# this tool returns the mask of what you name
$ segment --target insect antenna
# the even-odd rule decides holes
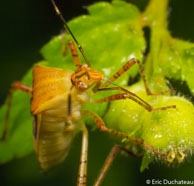
[[[84,58],[85,61],[88,66],[90,66],[88,59],[87,59],[82,47],[77,40],[68,26],[66,21],[63,16],[56,4],[54,0],[51,0],[52,3],[57,14],[60,18],[65,26],[66,29],[72,37],[75,42],[77,45],[77,46],[81,53]]]

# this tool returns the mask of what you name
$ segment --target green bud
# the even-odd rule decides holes
[[[165,110],[161,110],[152,112],[147,111],[145,108],[133,101],[128,99],[129,100],[115,101],[111,102],[110,108],[105,116],[105,120],[108,127],[126,134],[143,140],[154,148],[159,150],[161,152],[166,153],[165,159],[170,162],[173,162],[175,158],[180,164],[189,151],[190,153],[194,147],[194,140],[193,136],[194,132],[194,107],[191,102],[186,99],[182,97],[174,96],[147,96],[144,87],[141,83],[137,83],[139,84],[134,85],[128,89],[140,97],[154,108],[165,107],[165,106],[176,105],[176,108],[170,108]],[[148,150],[145,148],[146,152]]]
[[[168,109],[163,111],[159,111],[147,114],[144,120],[142,130],[142,139],[146,141],[147,143],[163,152],[167,152],[169,156],[174,157],[175,155],[179,163],[184,159],[185,153],[191,152],[194,146],[194,140],[193,136],[194,132],[194,124],[193,126],[194,118],[194,109],[193,105],[189,101],[182,97],[174,96],[163,96],[158,98],[156,103],[152,106],[159,107],[171,105],[176,105],[176,109]],[[171,162],[170,158],[168,162]]]

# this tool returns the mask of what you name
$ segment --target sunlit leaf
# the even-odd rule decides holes
[[[104,2],[98,3],[88,7],[89,15],[79,16],[68,23],[70,28],[84,49],[86,55],[93,69],[98,70],[102,72],[109,77],[120,68],[130,58],[135,57],[142,60],[145,43],[142,30],[139,21],[140,13],[138,9],[134,6],[121,1],[116,1],[111,4]],[[4,163],[16,157],[21,157],[33,152],[32,124],[33,118],[30,113],[30,96],[17,91],[14,94],[11,110],[8,131],[7,137],[5,141],[0,143],[0,162]],[[66,55],[62,55],[62,44],[63,40],[61,35],[54,37],[42,48],[41,52],[45,61],[38,64],[40,65],[75,70],[71,54],[67,46],[67,41],[72,38],[69,35],[65,34]],[[95,104],[86,106],[100,115],[103,115],[107,106],[107,103],[99,105]],[[5,104],[0,110],[0,120],[1,122],[0,131],[3,131],[3,123],[7,107]],[[31,86],[32,84],[32,69],[24,77],[22,81]],[[128,76],[127,74],[120,79],[120,84],[127,84]],[[133,77],[139,72],[136,66],[129,72]],[[92,122],[88,118],[87,123]],[[81,56],[83,64],[85,62]]]

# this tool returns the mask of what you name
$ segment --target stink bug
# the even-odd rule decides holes
[[[11,105],[12,94],[14,90],[19,90],[31,94],[31,112],[34,118],[33,128],[33,132],[35,148],[40,166],[43,171],[47,170],[62,162],[66,157],[75,133],[77,131],[82,131],[83,135],[82,140],[82,148],[79,173],[77,185],[86,185],[87,167],[88,134],[87,128],[81,119],[86,116],[91,116],[100,130],[106,132],[122,137],[141,145],[148,149],[154,153],[161,155],[163,154],[142,140],[128,136],[123,133],[107,128],[102,119],[96,114],[90,111],[83,111],[84,104],[88,102],[99,103],[125,99],[131,99],[143,107],[149,112],[168,109],[169,108],[175,108],[175,105],[165,106],[167,107],[154,108],[135,94],[115,84],[114,81],[131,68],[134,64],[138,64],[142,78],[148,95],[161,95],[172,90],[168,90],[161,93],[152,93],[148,87],[144,74],[142,66],[138,59],[131,59],[109,79],[105,77],[102,73],[92,69],[88,60],[81,46],[71,31],[54,1],[52,0],[55,9],[74,41],[69,40],[68,45],[71,52],[76,69],[75,73],[71,70],[36,66],[33,70],[33,86],[31,87],[20,82],[13,83],[11,87],[8,102],[8,108],[6,116],[2,140],[5,139],[8,123],[9,114]],[[121,92],[98,100],[91,100],[88,93],[92,90],[93,94],[100,91],[112,91],[117,90]],[[79,58],[74,42],[80,51],[86,63],[87,64],[82,64]],[[107,87],[112,84],[115,87]]]

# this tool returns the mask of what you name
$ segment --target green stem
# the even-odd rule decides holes
[[[144,13],[143,14],[144,18],[143,18],[146,25],[147,25],[154,28],[157,27],[159,27],[166,30],[167,28],[167,11],[168,1],[170,0],[150,0],[150,1]]]
[[[169,35],[167,27],[167,12],[168,0],[150,0],[150,2],[147,7],[144,13],[143,12],[142,20],[143,26],[147,26],[150,28],[151,32],[150,48],[150,52],[149,57],[146,63],[147,72],[149,72],[149,77],[153,75],[156,75],[160,74],[160,69],[158,65],[159,61],[159,56],[161,47],[163,43],[163,40],[165,40],[170,37],[169,36]]]

